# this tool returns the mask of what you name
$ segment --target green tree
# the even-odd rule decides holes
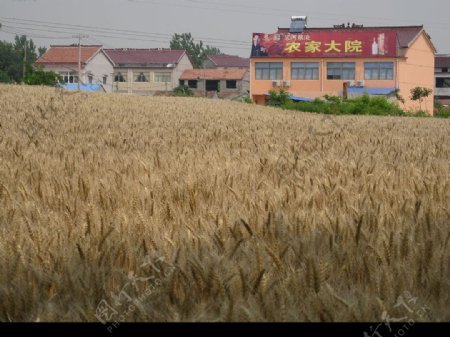
[[[62,80],[59,74],[56,73],[52,71],[45,71],[41,68],[36,68],[38,69],[32,69],[31,71],[27,76],[24,81],[26,84],[33,85],[45,85],[54,86],[57,82]]]
[[[202,44],[204,43],[200,40],[197,44],[191,34],[192,33],[184,33],[180,34],[174,34],[170,42],[170,49],[185,49],[192,63],[194,68],[202,68],[203,63],[208,55],[220,54],[220,50],[218,48]]]
[[[38,50],[38,57],[40,57],[44,54],[46,53],[47,49],[46,47],[39,47]]]
[[[420,112],[421,110],[422,112],[422,107],[421,105],[424,99],[425,98],[429,96],[432,92],[432,89],[424,87],[416,87],[412,89],[411,88],[410,94],[411,92],[411,97],[410,95],[411,100],[420,102],[419,103]]]
[[[32,65],[36,60],[38,56],[36,52],[36,46],[32,39],[27,39],[25,35],[15,37],[14,43],[10,43],[5,41],[0,41],[0,82],[7,83],[24,81],[23,69],[25,58],[25,51],[26,49],[25,78],[33,72]],[[45,52],[45,47],[40,47],[38,53]]]
[[[22,81],[24,81],[27,76],[32,70],[32,65],[37,59],[36,47],[32,39],[27,39],[25,35],[15,36],[14,48],[17,54],[20,56],[22,64],[22,70],[25,62],[25,73],[23,76]]]
[[[0,41],[0,82],[6,83],[17,82],[21,81],[22,73],[22,62],[20,58],[15,49],[13,44],[5,41]]]

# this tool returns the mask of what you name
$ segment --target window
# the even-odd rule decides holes
[[[328,62],[327,65],[327,79],[330,80],[354,80],[355,78],[355,63],[353,62]]]
[[[206,91],[218,91],[219,89],[219,85],[220,81],[218,80],[206,80],[205,87]]]
[[[188,80],[188,84],[189,88],[193,89],[197,89],[198,85],[198,81],[196,80]]]
[[[235,80],[226,80],[226,88],[229,89],[236,89],[237,87],[237,81]]]
[[[172,77],[170,72],[155,72],[154,77],[154,81],[158,83],[165,82],[171,82],[171,79]]]
[[[114,82],[127,82],[127,78],[126,74],[124,74],[121,72],[117,72],[116,74],[115,72],[114,78]]]
[[[436,78],[436,88],[450,88],[450,78]]]
[[[365,80],[392,80],[393,78],[393,62],[367,62],[364,64],[365,70]]]
[[[108,76],[106,75],[104,75],[103,78],[103,85],[106,85],[107,84],[107,80]]]
[[[134,74],[134,82],[149,82],[149,73],[139,72],[135,73]]]
[[[75,72],[61,72],[60,75],[63,80],[64,83],[78,83],[78,77]]]
[[[314,62],[304,63],[296,62],[292,62],[291,65],[291,79],[294,80],[317,80],[318,78],[318,67],[319,69],[318,63]]]
[[[448,72],[448,68],[442,68],[442,72],[447,73]]]
[[[185,82],[184,80],[179,80],[179,84],[180,86],[184,86]]]
[[[255,69],[255,75],[256,80],[279,80],[283,79],[283,66],[282,62],[256,62]]]

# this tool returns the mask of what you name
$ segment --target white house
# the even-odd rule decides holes
[[[106,92],[112,92],[113,76],[113,63],[100,45],[81,45],[81,79],[80,83],[89,84],[101,84]],[[37,59],[34,65],[41,66],[46,70],[53,71],[61,75],[64,83],[78,83],[79,45],[52,45],[42,56]]]
[[[166,95],[174,89],[178,85],[180,77],[184,70],[193,68],[192,64],[185,50],[155,49],[105,49],[105,52],[112,61],[114,65],[114,77],[113,92],[143,95]]]

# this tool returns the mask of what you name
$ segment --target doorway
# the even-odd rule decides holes
[[[219,87],[219,80],[206,80],[206,91],[218,91]]]

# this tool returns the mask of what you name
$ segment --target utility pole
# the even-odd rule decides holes
[[[72,37],[78,38],[78,91],[80,91],[81,73],[81,39],[83,38],[87,38],[88,36],[89,35],[81,34],[82,33],[75,35]]]
[[[26,74],[26,69],[27,53],[27,39],[25,35],[24,53],[23,66],[23,75],[22,82],[24,82]]]

